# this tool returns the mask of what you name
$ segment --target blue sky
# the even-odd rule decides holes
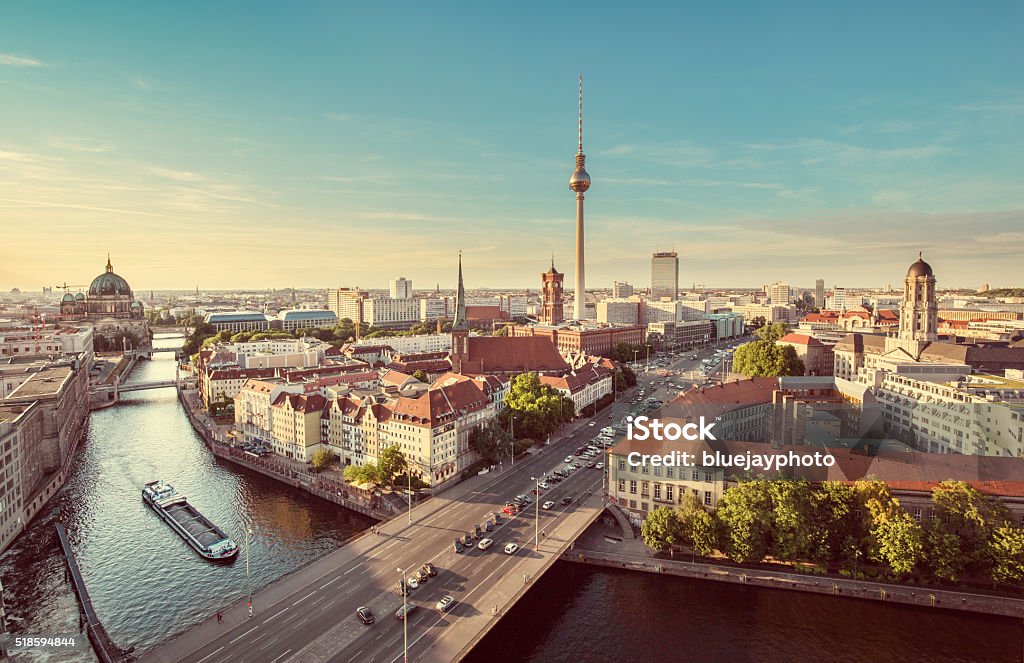
[[[452,286],[456,250],[464,250],[468,287],[537,286],[551,254],[571,282],[575,200],[567,187],[576,147],[577,75],[584,74],[584,147],[593,184],[587,196],[587,286],[609,286],[614,279],[648,285],[650,252],[674,246],[680,253],[682,283],[751,287],[778,279],[811,286],[815,277],[846,286],[896,284],[921,249],[944,285],[1021,284],[1020,257],[1024,252],[1024,6],[1019,3],[850,3],[744,3],[714,6],[512,3],[499,8],[461,3],[404,3],[346,8],[330,3],[25,3],[0,6],[0,224],[5,230],[0,288],[87,283],[112,253],[116,270],[139,289],[185,287],[384,287],[391,276],[406,275],[417,287]]]

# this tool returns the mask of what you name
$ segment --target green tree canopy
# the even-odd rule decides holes
[[[719,501],[715,515],[725,531],[724,540],[724,551],[729,558],[740,563],[760,562],[768,552],[771,541],[772,523],[772,507],[771,494],[765,481],[745,481],[726,491]]]
[[[321,448],[314,453],[311,462],[313,470],[319,472],[327,469],[333,464],[334,458],[333,454],[327,448]]]
[[[379,481],[386,485],[392,485],[395,477],[407,470],[407,462],[406,458],[396,444],[383,450],[380,455],[377,465],[377,472]]]
[[[661,552],[666,550],[679,541],[682,531],[682,524],[676,511],[667,507],[661,506],[650,512],[641,525],[641,536],[645,544],[652,549]]]
[[[512,439],[507,429],[502,426],[497,420],[492,420],[472,430],[469,437],[469,445],[479,456],[483,460],[488,463],[492,463],[508,459],[512,452]]]
[[[803,375],[805,368],[803,362],[797,355],[795,348],[790,345],[776,345],[774,341],[762,340],[758,340],[739,346],[734,353],[733,364],[733,370],[748,377],[773,377],[797,375]]]
[[[1005,525],[995,528],[989,541],[989,554],[992,560],[991,577],[994,582],[1024,584],[1024,529]]]

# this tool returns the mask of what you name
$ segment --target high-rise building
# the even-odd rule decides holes
[[[678,299],[678,275],[679,269],[678,254],[674,251],[669,252],[655,252],[652,257],[651,268],[651,299],[658,300],[665,298],[672,300]]]
[[[767,287],[767,293],[772,305],[783,306],[788,305],[791,300],[791,290],[789,284],[781,281],[776,281]]]
[[[627,298],[633,296],[634,292],[634,286],[626,282],[615,281],[613,284],[612,293],[612,298],[621,299]]]
[[[412,285],[412,281],[401,276],[390,281],[390,296],[394,299],[408,299],[412,298],[413,289]]]
[[[824,279],[817,279],[815,283],[815,306],[819,308],[823,308],[825,303],[824,292]]]
[[[563,283],[564,275],[556,270],[552,259],[550,270],[542,274],[542,305],[539,322],[549,324],[559,324],[564,320],[563,303]]]
[[[586,301],[584,255],[584,193],[589,189],[591,182],[590,176],[585,169],[585,155],[582,150],[582,76],[580,76],[579,90],[578,149],[576,157],[576,166],[569,182],[570,189],[576,193],[576,244],[575,248],[576,270],[574,285],[574,317],[578,320],[584,320]]]
[[[369,297],[368,292],[362,291],[358,288],[339,288],[328,290],[328,309],[335,312],[339,320],[347,318],[353,322],[358,323],[363,321],[363,301]]]

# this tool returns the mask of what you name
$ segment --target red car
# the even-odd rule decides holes
[[[544,492],[535,488],[531,490],[531,493],[536,495],[540,495]]]
[[[514,504],[507,504],[502,510],[503,513],[510,515],[514,515],[518,513],[518,507]]]

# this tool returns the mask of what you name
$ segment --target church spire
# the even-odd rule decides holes
[[[113,271],[109,251],[108,253],[108,259],[106,267],[106,272],[108,273],[112,273]]]
[[[466,315],[466,298],[463,280],[461,252],[459,254],[458,281],[456,300],[456,310],[452,328],[453,331],[468,331],[469,326]]]

